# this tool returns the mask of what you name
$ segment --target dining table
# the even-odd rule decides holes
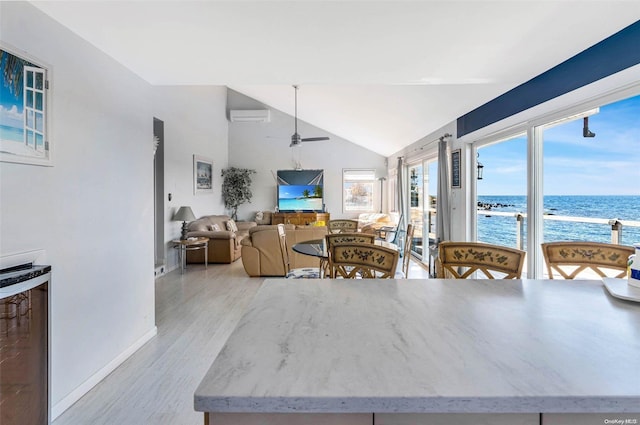
[[[326,241],[325,239],[315,239],[297,243],[292,246],[292,250],[298,253],[306,255],[318,257],[322,259],[328,258],[328,251]],[[399,251],[399,246],[391,242],[376,239],[373,245],[381,246]]]
[[[640,419],[640,303],[611,296],[600,280],[368,279],[364,280],[308,279],[303,283],[288,279],[266,279],[194,393],[194,409],[204,414],[204,424],[370,424],[385,425],[418,424],[566,425],[637,424]]]

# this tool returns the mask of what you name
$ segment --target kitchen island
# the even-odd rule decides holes
[[[539,424],[542,412],[546,424],[558,423],[550,413],[600,413],[615,419],[637,419],[640,411],[640,304],[611,297],[598,281],[523,280],[296,280],[267,279],[193,395],[195,410],[205,412],[205,424],[409,424],[480,423],[495,424]],[[445,415],[457,414],[455,422]]]

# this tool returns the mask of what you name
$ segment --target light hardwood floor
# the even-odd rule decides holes
[[[136,425],[151,424],[202,425],[203,415],[193,410],[193,393],[264,279],[248,278],[240,260],[230,265],[209,265],[208,270],[199,265],[189,265],[185,274],[181,275],[178,269],[156,280],[156,313],[157,335],[76,403],[54,421],[53,425]]]
[[[240,260],[230,265],[211,265],[205,270],[204,266],[190,265],[183,276],[178,269],[156,279],[156,320],[158,334],[100,383],[54,421],[52,425],[203,425],[203,415],[193,410],[193,393],[262,283],[264,279],[247,277]],[[410,278],[426,278],[428,273],[412,260]]]

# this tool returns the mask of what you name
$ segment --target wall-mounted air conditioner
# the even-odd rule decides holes
[[[263,110],[230,110],[229,114],[229,118],[231,122],[270,122],[270,110],[265,109]]]

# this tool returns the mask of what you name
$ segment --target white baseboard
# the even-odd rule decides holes
[[[52,407],[51,412],[51,421],[53,421],[113,371],[147,342],[157,334],[157,328],[155,325],[153,328],[104,367],[84,382],[59,402]]]

